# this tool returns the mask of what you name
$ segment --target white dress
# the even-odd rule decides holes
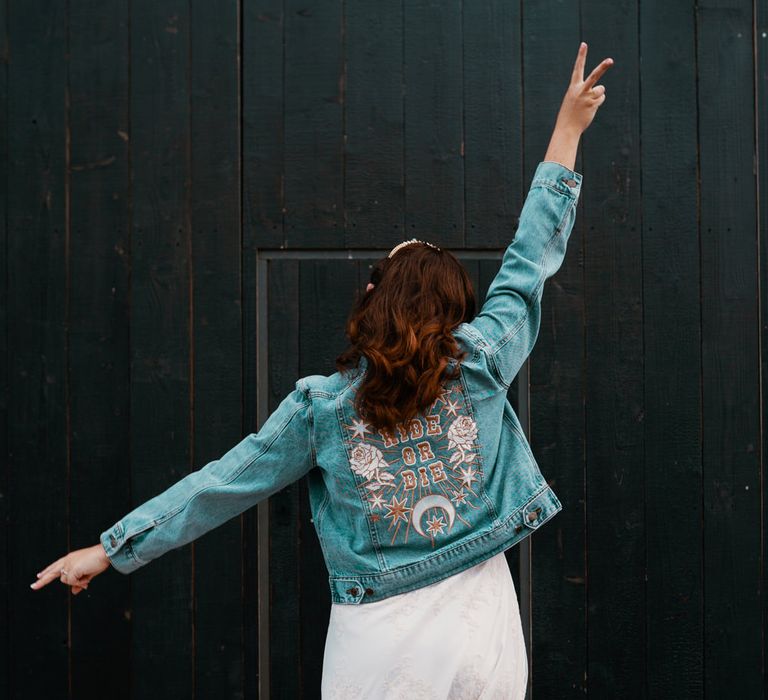
[[[355,605],[332,603],[323,661],[322,700],[402,700],[521,700],[525,696],[528,672],[527,658],[514,582],[503,551],[455,575],[421,588],[370,603]]]

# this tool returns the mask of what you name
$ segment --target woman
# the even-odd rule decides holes
[[[433,244],[412,239],[398,244],[374,268],[365,293],[358,298],[346,324],[351,346],[337,358],[337,373],[302,378],[256,434],[249,435],[219,459],[191,473],[102,532],[99,544],[69,553],[38,572],[35,590],[58,578],[77,594],[110,565],[126,574],[214,528],[304,475],[308,475],[313,519],[328,567],[332,606],[323,665],[322,697],[524,698],[528,669],[516,593],[503,553],[559,511],[562,506],[540,473],[505,393],[537,338],[543,285],[560,267],[573,224],[582,176],[573,170],[579,139],[605,99],[605,88],[595,84],[613,62],[606,58],[584,79],[587,45],[581,44],[544,161],[538,164],[517,230],[478,315],[469,277],[455,256]]]

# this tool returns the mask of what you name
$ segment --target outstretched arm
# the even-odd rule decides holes
[[[296,387],[279,405],[257,433],[250,434],[218,459],[189,474],[158,495],[135,508],[100,535],[100,541],[113,566],[122,573],[130,573],[170,550],[190,542],[241,513],[306,474],[314,464],[311,430],[311,401],[297,383]]]
[[[311,401],[298,382],[293,391],[285,397],[258,432],[248,435],[221,457],[182,478],[164,491],[138,506],[102,533],[98,544],[69,552],[43,569],[30,586],[37,591],[58,578],[76,594],[87,588],[91,580],[111,565],[120,572],[127,575],[168,551],[190,542],[256,504],[306,474],[316,464],[311,429]]]

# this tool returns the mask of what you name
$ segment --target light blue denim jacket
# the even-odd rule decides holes
[[[542,475],[506,392],[534,345],[539,333],[543,285],[560,268],[574,222],[582,175],[554,161],[539,162],[514,235],[477,317],[456,327],[454,335],[469,355],[462,361],[460,378],[449,382],[429,410],[393,435],[376,432],[353,411],[354,394],[366,364],[351,372],[301,377],[257,433],[250,434],[219,458],[179,480],[163,492],[135,508],[99,536],[113,567],[126,575],[173,549],[192,541],[306,475],[313,520],[327,565],[332,603],[353,604],[373,602],[436,582],[482,561],[520,542],[563,508]]]

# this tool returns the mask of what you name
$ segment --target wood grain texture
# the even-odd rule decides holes
[[[9,355],[9,286],[8,281],[9,201],[7,187],[0,191],[0,455],[10,455],[10,427],[9,414],[10,392]],[[9,526],[0,529],[0,610],[9,610],[11,605],[10,570],[11,543]],[[7,104],[9,91],[8,70],[9,41],[7,0],[0,1],[0,53],[4,58],[0,72],[0,103]],[[12,644],[10,628],[6,617],[6,623],[0,627],[0,691],[10,698],[11,678],[11,652]],[[8,110],[0,110],[0,177],[5,184],[9,181],[10,165]],[[10,460],[6,459],[4,466],[0,471],[0,494],[10,494]],[[0,522],[10,523],[10,499],[4,496],[0,501]]]
[[[71,547],[77,548],[94,545],[94,535],[109,527],[128,504],[130,489],[130,259],[130,122],[128,2],[115,3],[111,14],[103,15],[95,1],[70,6],[68,21],[68,98],[69,266],[68,331],[71,468],[70,479],[70,517]],[[103,658],[128,658],[130,654],[130,580],[117,576],[91,596],[82,593],[72,599],[70,685],[74,697],[96,697],[113,684],[114,673]],[[131,682],[114,687],[115,698],[129,698]]]
[[[343,77],[342,0],[325,1],[319,0],[285,0],[285,55],[284,96],[284,201],[285,213],[284,246],[317,248],[332,247],[344,236],[343,187],[343,141],[342,120],[344,88]]]
[[[600,121],[586,131],[582,141],[583,188],[580,200],[584,250],[585,350],[585,414],[587,595],[587,688],[598,697],[647,697],[646,620],[651,611],[646,608],[645,560],[646,556],[644,378],[642,297],[643,293],[640,170],[640,108],[637,4],[634,0],[581,6],[581,36],[590,37],[586,75],[603,57],[611,56],[622,69],[605,78],[610,94],[599,113]]]
[[[405,157],[406,238],[414,237],[427,240],[443,247],[461,247],[464,239],[464,168],[462,154],[463,77],[461,52],[462,36],[461,3],[457,0],[438,2],[427,0],[412,0],[404,3]]]
[[[11,3],[7,9],[8,49],[14,60],[8,71],[7,127],[8,131],[7,230],[8,444],[8,583],[11,592],[5,614],[10,641],[9,696],[62,697],[68,693],[70,655],[67,636],[72,612],[63,586],[38,597],[27,587],[39,571],[67,551],[71,543],[69,490],[70,472],[69,435],[67,319],[69,235],[67,220],[66,15],[60,3],[37,0],[22,4]]]
[[[188,2],[158,3],[140,0],[131,2],[131,144],[132,189],[130,331],[131,359],[131,506],[135,506],[161,492],[194,469],[192,409],[194,405],[192,277],[191,187],[190,76],[190,10]],[[135,697],[192,697],[196,678],[194,622],[193,546],[172,550],[157,562],[131,575],[131,652],[126,663]]]
[[[741,695],[758,697],[764,689],[764,674],[761,669],[764,631],[760,614],[761,585],[764,581],[761,534],[756,526],[761,516],[761,472],[765,467],[760,451],[759,375],[758,314],[758,252],[756,234],[756,210],[754,88],[751,2],[707,2],[697,5],[697,70],[710,78],[699,86],[699,123],[702,371],[701,376],[702,418],[704,629],[704,693],[713,697],[734,691],[734,668],[739,668],[737,683]],[[729,87],[724,95],[716,91],[727,75]]]
[[[344,29],[344,174],[345,247],[376,247],[391,248],[408,236],[404,226],[406,200],[404,163],[405,153],[405,83],[403,49],[405,28],[401,1],[364,0],[345,4]]]
[[[641,154],[643,303],[645,464],[647,645],[647,686],[649,696],[700,697],[704,692],[704,624],[702,609],[705,580],[703,576],[702,525],[701,336],[700,266],[698,212],[698,167],[696,71],[696,15],[687,6],[669,3],[641,3],[642,98],[641,102],[642,146]],[[670,529],[669,515],[685,513]]]
[[[262,0],[258,2],[240,2],[242,14],[239,49],[242,65],[241,90],[242,116],[242,134],[241,159],[242,177],[244,262],[253,263],[253,247],[279,247],[284,241],[285,187],[284,175],[285,131],[285,96],[284,92],[285,72],[284,50],[285,34],[284,6],[282,0]],[[253,270],[252,265],[246,265],[244,269]]]
[[[465,246],[476,248],[504,248],[511,240],[519,213],[519,198],[527,175],[522,173],[524,132],[522,52],[530,37],[523,32],[521,5],[500,0],[491,0],[487,2],[464,2],[462,7],[463,59],[463,122],[462,153],[464,165]],[[534,126],[544,121],[543,116],[551,114],[553,104],[538,105]],[[534,6],[525,10],[525,16],[538,10]],[[562,11],[555,15],[562,23]],[[552,16],[551,12],[541,11],[546,16]]]
[[[768,349],[768,205],[768,120],[764,118],[768,111],[768,8],[763,2],[755,5],[755,28],[754,37],[756,44],[753,48],[756,56],[755,76],[757,125],[756,162],[758,215],[757,223],[759,236],[758,243],[760,252],[758,261],[760,272],[760,330],[761,354],[760,358],[762,404],[760,408],[763,417],[768,415]],[[768,578],[768,481],[765,477],[765,456],[768,451],[768,436],[763,419],[761,423],[761,441],[759,445],[762,483],[762,519],[763,523],[761,561],[761,592],[764,597]],[[768,648],[764,632],[762,639],[763,670],[768,669]],[[763,602],[763,630],[768,629],[768,606]],[[765,674],[764,670],[763,690],[765,687]]]

